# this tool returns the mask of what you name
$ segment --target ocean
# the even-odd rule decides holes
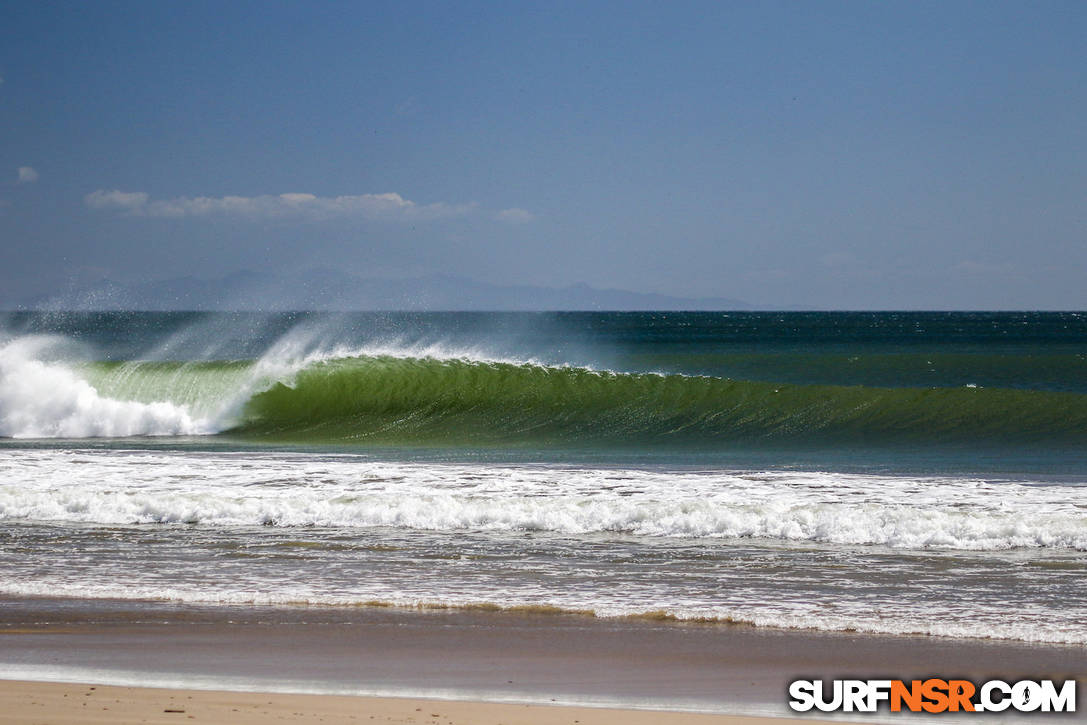
[[[762,627],[1087,644],[1087,315],[1079,313],[296,313],[11,313],[0,315],[0,596],[173,602],[203,607],[335,605],[580,613],[586,616],[739,623]]]

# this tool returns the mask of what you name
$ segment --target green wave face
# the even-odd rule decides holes
[[[240,405],[245,399],[249,390],[259,389],[262,382],[267,386],[271,381],[259,381],[254,374],[255,363],[251,361],[166,362],[138,361],[134,362],[96,363],[83,366],[80,373],[102,396],[119,400],[129,400],[144,403],[168,402],[185,406],[193,415],[201,417],[218,415],[233,402]],[[240,395],[243,400],[234,400]]]
[[[779,384],[672,375],[626,374],[536,365],[386,357],[360,357],[321,362],[298,372],[290,384],[278,383],[248,399],[235,434],[284,440],[352,441],[394,445],[524,445],[711,446],[730,443],[936,444],[982,442],[987,445],[1043,443],[1080,446],[1087,443],[1087,394],[980,388],[889,388]]]

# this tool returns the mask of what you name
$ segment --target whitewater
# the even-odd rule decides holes
[[[0,596],[63,596],[234,605],[512,608],[845,631],[1087,644],[1087,509],[1082,501],[1087,484],[1087,324],[1079,314],[757,313],[318,315],[143,313],[41,315],[24,313],[0,320]]]

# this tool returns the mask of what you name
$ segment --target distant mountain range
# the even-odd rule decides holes
[[[405,279],[363,278],[333,269],[318,269],[289,274],[275,274],[244,271],[208,281],[190,276],[135,284],[103,283],[70,289],[64,293],[15,301],[21,309],[84,310],[192,310],[283,311],[290,310],[345,311],[389,310],[422,311],[455,310],[563,311],[568,310],[753,310],[750,304],[733,298],[690,298],[612,289],[596,289],[584,284],[555,288],[521,285],[496,285],[453,276],[439,275]]]

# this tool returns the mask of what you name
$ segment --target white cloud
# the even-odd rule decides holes
[[[31,183],[36,182],[39,178],[39,173],[30,166],[18,167],[18,183]]]
[[[518,224],[527,223],[532,221],[536,218],[532,213],[524,209],[518,208],[510,208],[499,211],[495,214],[496,218],[502,221]]]
[[[148,203],[149,195],[143,192],[132,192],[128,193],[115,190],[111,191],[99,190],[85,196],[84,200],[87,206],[96,209],[118,209],[132,211],[142,208]]]
[[[84,200],[89,208],[119,211],[128,215],[167,218],[225,216],[260,218],[299,216],[318,219],[348,217],[411,221],[454,217],[468,214],[476,208],[476,204],[449,204],[442,202],[422,205],[406,199],[395,193],[351,195],[332,197],[320,197],[306,193],[290,193],[249,197],[237,196],[211,197],[179,197],[153,201],[146,192],[124,192],[117,190],[98,190],[87,195]]]

